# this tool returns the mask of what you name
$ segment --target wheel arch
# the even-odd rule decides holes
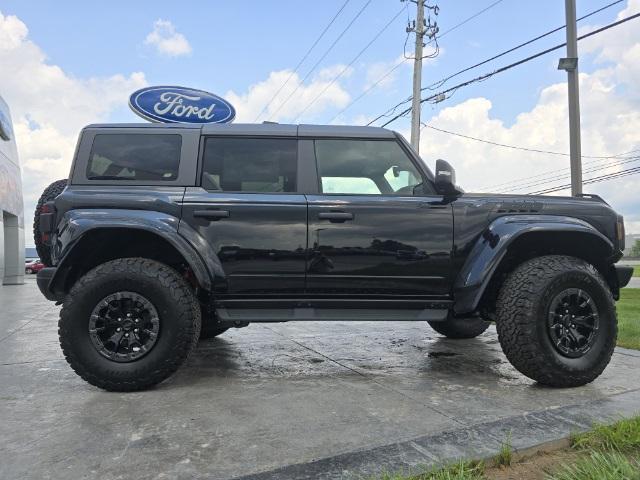
[[[580,258],[594,265],[605,278],[615,297],[617,293],[617,281],[612,266],[616,253],[613,243],[590,224],[577,218],[556,216],[540,216],[524,218],[520,216],[498,218],[486,229],[475,243],[454,283],[455,313],[466,313],[490,306],[497,296],[497,290],[508,273],[524,261],[541,255],[560,254]]]
[[[178,232],[179,219],[170,215],[159,212],[111,210],[107,212],[95,210],[73,210],[64,215],[54,249],[57,258],[56,271],[48,288],[58,296],[67,292],[79,277],[97,265],[116,258],[131,257],[142,257],[160,261],[180,271],[185,267],[192,272],[193,280],[198,287],[206,291],[212,291],[214,278],[224,275],[215,254],[208,252],[201,255],[195,246]],[[197,233],[192,231],[194,239]]]

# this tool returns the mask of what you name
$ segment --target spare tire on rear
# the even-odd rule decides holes
[[[66,188],[67,183],[67,179],[63,179],[54,182],[47,187],[39,198],[35,211],[33,226],[34,243],[39,257],[42,263],[47,266],[52,266],[50,247],[43,242],[39,227],[40,223],[40,215],[42,207],[46,202],[53,200]]]

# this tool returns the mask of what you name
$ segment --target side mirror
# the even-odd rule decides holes
[[[455,169],[446,161],[439,158],[436,162],[435,187],[439,194],[445,195],[457,195],[463,192],[462,190],[456,186],[456,182]]]

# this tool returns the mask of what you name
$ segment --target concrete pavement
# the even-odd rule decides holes
[[[514,370],[503,357],[493,328],[477,339],[456,342],[442,337],[422,323],[355,322],[255,324],[200,343],[194,355],[176,375],[153,390],[127,394],[104,392],[87,384],[74,374],[62,357],[57,340],[57,307],[43,299],[31,276],[26,285],[0,287],[0,479],[72,478],[221,479],[249,476],[256,478],[355,478],[387,470],[408,469],[465,455],[490,455],[510,433],[514,447],[523,448],[587,428],[595,420],[606,420],[640,411],[640,352],[618,349],[605,373],[591,385],[574,389],[552,389],[539,386]]]
[[[626,288],[640,288],[640,277],[632,277],[629,283]]]

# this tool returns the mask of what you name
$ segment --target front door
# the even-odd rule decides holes
[[[202,247],[211,249],[219,259],[226,277],[214,283],[217,295],[261,295],[277,293],[300,293],[304,292],[305,268],[305,252],[307,241],[307,208],[305,196],[296,194],[297,152],[297,139],[293,138],[210,137],[205,140],[200,187],[188,188],[184,199],[182,220],[199,233],[209,244]]]
[[[431,190],[431,185],[396,140],[315,139],[315,148],[320,194],[307,196],[309,204],[309,245],[310,255],[307,267],[307,291],[311,294],[332,294],[369,297],[379,295],[415,295],[444,298],[449,293],[452,240],[452,207]]]

